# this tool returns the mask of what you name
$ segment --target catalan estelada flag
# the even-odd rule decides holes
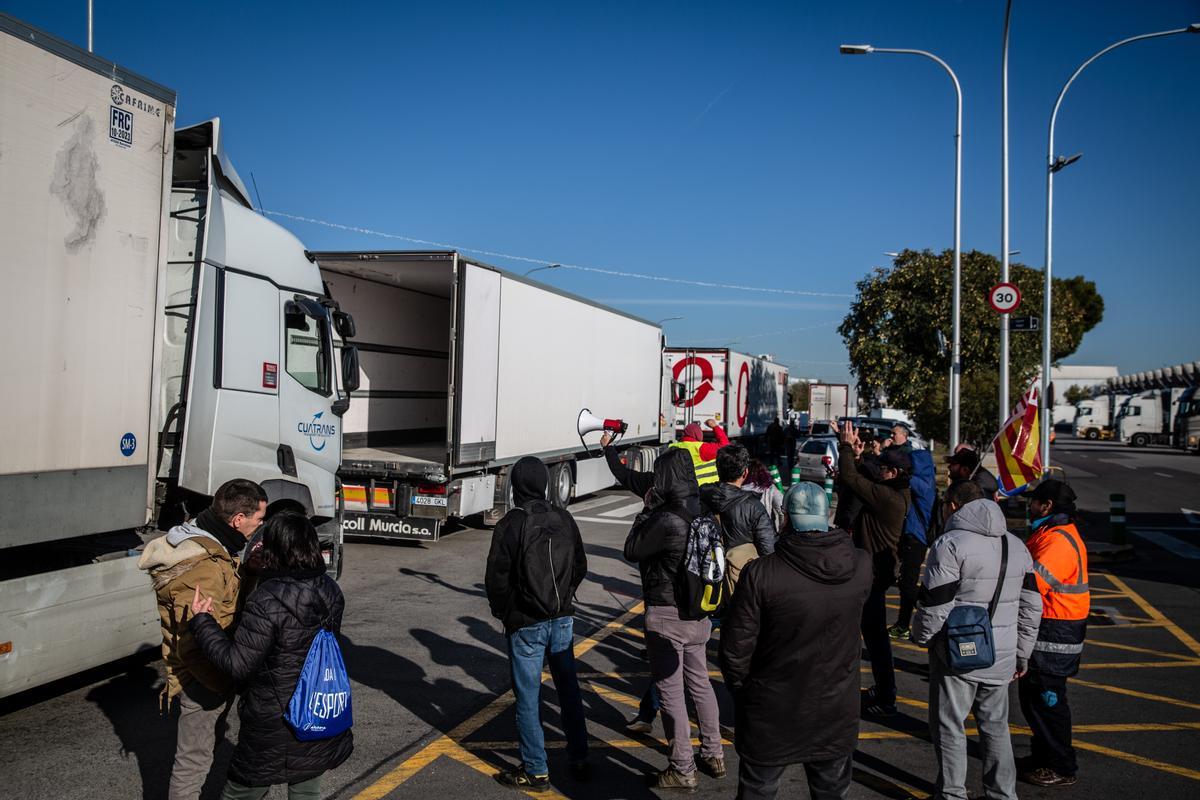
[[[1036,382],[1020,399],[1003,427],[993,441],[993,449],[997,459],[998,477],[1001,492],[1006,495],[1014,495],[1024,490],[1030,482],[1040,477],[1043,470],[1040,450],[1039,407],[1038,387]]]

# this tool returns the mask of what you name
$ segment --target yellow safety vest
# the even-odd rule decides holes
[[[687,450],[691,457],[698,484],[702,485],[719,481],[715,460],[706,461],[701,458],[700,452],[703,442],[695,441],[681,441],[674,442],[669,446]]]

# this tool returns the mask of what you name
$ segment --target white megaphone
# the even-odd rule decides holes
[[[605,431],[617,434],[624,434],[628,427],[627,423],[619,419],[602,419],[592,414],[589,409],[585,408],[580,411],[577,421],[577,430],[581,438],[588,433],[599,431]]]

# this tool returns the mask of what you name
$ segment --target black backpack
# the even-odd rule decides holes
[[[677,609],[682,620],[696,620],[719,615],[723,611],[727,597],[725,581],[726,564],[722,530],[717,517],[710,513],[703,513],[688,521],[683,515],[671,511],[688,525],[687,540],[684,558],[677,571],[675,591]]]
[[[551,619],[562,615],[572,604],[572,584],[575,552],[569,526],[564,525],[561,515],[565,513],[544,501],[534,501],[524,512],[520,547],[516,569],[520,600],[524,611],[531,616]]]

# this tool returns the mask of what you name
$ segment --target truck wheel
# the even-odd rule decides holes
[[[1086,439],[1091,440],[1095,440],[1099,439],[1099,431],[1094,428],[1086,430]]]
[[[1149,442],[1148,437],[1146,434],[1139,433],[1134,435],[1131,440],[1131,445],[1135,447],[1143,447],[1147,446]]]
[[[548,493],[549,499],[554,506],[565,509],[569,505],[573,483],[573,477],[569,462],[564,461],[554,465],[550,469]]]

